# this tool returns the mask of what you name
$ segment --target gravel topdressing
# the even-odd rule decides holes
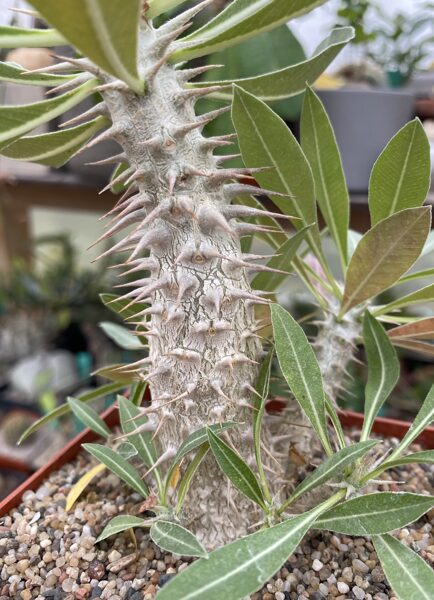
[[[70,487],[96,462],[83,452],[75,461],[53,473],[36,492],[26,491],[19,506],[0,521],[0,600],[81,600],[98,598],[109,600],[152,600],[160,588],[178,572],[186,568],[191,561],[161,551],[150,541],[146,530],[136,529],[137,550],[129,534],[119,534],[96,545],[95,540],[109,520],[118,514],[141,514],[142,502],[138,495],[119,485],[118,478],[106,472],[98,476],[69,513],[64,508]],[[371,542],[364,538],[352,538],[327,532],[316,532],[302,544],[270,582],[260,591],[251,596],[252,600],[321,600],[325,598],[368,600],[386,600],[395,598],[386,581]],[[377,489],[382,491],[434,492],[434,465],[412,465],[383,475],[391,481]],[[395,533],[404,543],[409,545],[434,567],[434,510],[417,523]]]

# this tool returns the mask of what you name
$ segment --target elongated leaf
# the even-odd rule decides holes
[[[106,438],[111,434],[110,430],[94,409],[83,402],[72,397],[68,397],[67,401],[72,412],[83,424],[102,437]]]
[[[321,101],[309,87],[305,95],[301,120],[301,143],[312,170],[314,176],[317,199],[321,212],[338,249],[343,267],[347,265],[347,244],[349,221],[349,197],[340,155],[335,136],[328,116]]]
[[[396,458],[405,451],[424,429],[430,425],[434,420],[434,385],[433,385],[427,395],[409,430],[389,457],[388,461],[394,460]]]
[[[353,37],[353,29],[349,27],[334,29],[315,51],[311,58],[275,71],[261,75],[239,79],[227,79],[219,81],[206,82],[206,85],[228,85],[233,83],[244,90],[265,101],[274,101],[288,98],[299,94],[305,90],[307,84],[314,83],[342,49]],[[217,98],[230,100],[232,96],[231,92],[222,91],[212,95]],[[195,86],[203,87],[204,82],[197,82]]]
[[[30,29],[12,26],[0,26],[0,48],[16,48],[21,47],[28,48],[35,47],[37,48],[58,46],[64,44],[65,40],[60,33],[53,29]]]
[[[10,62],[0,62],[0,81],[38,86],[56,86],[66,82],[74,78],[76,75],[57,75],[36,73],[34,74],[27,74],[23,72],[27,69],[16,63]],[[0,26],[0,45],[1,43],[1,28]]]
[[[365,311],[363,323],[363,335],[368,364],[368,379],[365,390],[365,396],[364,419],[361,436],[361,440],[367,439],[370,433],[375,419],[379,411],[389,396],[398,381],[400,370],[400,364],[396,352],[391,343],[382,325],[367,311]]]
[[[434,344],[420,341],[416,340],[408,340],[396,339],[392,338],[392,342],[395,346],[409,350],[413,352],[418,352],[427,356],[434,357]]]
[[[325,401],[323,384],[320,369],[313,350],[308,341],[304,332],[288,312],[278,305],[272,305],[271,310],[276,352],[282,372],[293,394],[308,418],[327,452],[331,455],[332,451],[328,437],[325,415]]]
[[[149,7],[146,12],[147,17],[154,18],[161,14],[169,11],[181,4],[186,2],[189,0],[148,0],[147,4]]]
[[[433,595],[434,585],[434,570],[417,554],[409,548],[390,535],[384,535],[373,537],[374,546],[387,579],[395,594],[401,600],[431,600]]]
[[[209,450],[209,443],[205,441],[198,449],[194,457],[188,465],[180,481],[176,506],[176,513],[179,513],[182,507],[191,482],[200,465],[207,454]],[[170,479],[166,477],[166,489],[172,488],[175,489],[177,484],[176,480],[180,470],[179,465],[177,465],[175,469],[171,471]]]
[[[376,316],[388,313],[395,310],[412,305],[434,301],[434,284],[430,284],[416,291],[403,296],[378,309],[372,311],[375,316]]]
[[[96,80],[91,80],[74,90],[52,99],[25,105],[0,106],[0,148],[4,147],[8,144],[40,125],[60,115],[76,105],[89,95],[95,85]]]
[[[22,161],[33,162],[54,167],[59,167],[66,163],[76,151],[84,145],[90,138],[95,133],[107,124],[108,120],[102,117],[98,117],[97,119],[79,126],[64,130],[46,134],[30,136],[25,136],[1,150],[1,154],[6,157]]]
[[[291,263],[300,245],[307,233],[309,227],[305,227],[289,238],[276,250],[276,254],[267,262],[267,266],[274,269],[283,270],[287,270],[291,268]],[[287,276],[283,274],[268,272],[262,272],[255,276],[251,283],[252,288],[269,291],[273,291],[277,289],[280,284],[284,281]]]
[[[255,388],[257,393],[253,397],[253,404],[254,408],[253,413],[253,436],[257,466],[262,465],[261,454],[261,431],[262,421],[268,396],[269,390],[272,362],[274,354],[274,349],[272,348],[268,353],[261,365]]]
[[[65,511],[67,512],[71,510],[78,499],[86,488],[97,475],[105,470],[106,466],[102,464],[98,464],[85,473],[72,487],[68,494],[66,501]]]
[[[97,543],[113,535],[120,533],[129,529],[137,527],[146,526],[146,520],[142,518],[131,516],[121,515],[113,518],[104,529],[96,541]]]
[[[127,384],[138,380],[138,374],[135,372],[130,372],[120,371],[119,369],[128,367],[129,363],[119,363],[100,368],[92,372],[92,375],[102,377],[114,381],[121,381]]]
[[[208,428],[208,439],[211,449],[218,464],[221,469],[237,489],[261,507],[265,507],[262,491],[258,482],[254,474],[242,458],[215,434]]]
[[[349,535],[362,536],[383,534],[405,526],[417,520],[434,506],[434,497],[405,493],[379,492],[353,498],[329,510],[317,521],[316,526],[321,529],[325,529]]]
[[[139,408],[134,405],[132,401],[122,396],[118,396],[117,399],[122,430],[124,434],[129,434],[149,420],[145,414],[137,418],[140,414]],[[156,461],[156,452],[154,444],[152,440],[152,432],[143,432],[141,433],[128,436],[128,441],[135,447],[146,467],[150,468]]]
[[[150,536],[156,545],[166,551],[174,553],[181,556],[192,556],[204,558],[208,558],[208,553],[192,533],[177,523],[162,520],[158,520],[152,526],[150,530]]]
[[[373,167],[369,184],[369,207],[372,225],[373,224],[403,209],[421,206],[426,198],[430,185],[431,162],[430,157],[430,145],[424,129],[419,120],[415,119],[403,127],[390,141],[377,160]]]
[[[301,15],[322,4],[325,0],[234,0],[213,19],[190,35],[183,38],[184,46],[174,54],[172,60],[178,62],[209,54],[236,44],[263,31],[268,31],[297,16]]]
[[[68,403],[64,403],[51,411],[36,421],[23,433],[18,442],[18,446],[28,437],[33,433],[50,422],[67,414],[71,411],[70,407]],[[121,382],[112,383],[106,384],[95,389],[78,396],[78,400],[82,402],[88,402],[108,395],[119,391],[125,388],[125,384]]]
[[[288,195],[287,199],[273,195],[272,200],[284,214],[298,217],[300,220],[294,221],[294,226],[299,230],[316,222],[315,193],[313,175],[304,153],[284,121],[264,103],[240,88],[235,87],[232,109],[232,117],[237,134],[244,163],[249,167],[274,167],[270,170],[255,175],[256,179],[264,188]],[[320,253],[318,228],[316,224],[307,231],[306,238],[316,253]]]
[[[143,93],[144,85],[137,72],[137,44],[140,8],[142,4],[141,0],[130,0],[126,3],[122,0],[65,0],[60,3],[54,0],[31,0],[33,5],[45,19],[59,31],[67,40],[106,72],[122,80],[138,93]]]
[[[112,322],[101,322],[99,325],[106,335],[111,339],[119,346],[124,349],[131,350],[143,350],[144,346],[138,336],[133,335],[127,328]]]
[[[125,319],[129,319],[148,307],[148,305],[143,303],[135,302],[134,305],[129,308],[126,308],[129,303],[128,299],[119,300],[120,296],[113,294],[104,293],[100,294],[100,298],[104,305],[111,310]]]
[[[434,317],[430,317],[413,322],[401,325],[392,329],[388,330],[388,336],[393,339],[434,339]]]
[[[308,492],[325,483],[343,472],[345,468],[353,463],[359,458],[366,454],[366,453],[379,442],[373,440],[356,443],[340,450],[327,459],[322,463],[299,484],[284,505],[286,507],[296,501],[299,497]]]
[[[356,305],[377,295],[390,287],[409,269],[419,256],[430,228],[431,220],[431,211],[429,207],[422,207],[403,210],[379,222],[362,237],[350,261],[346,276],[342,310],[343,314]]]
[[[139,472],[116,452],[110,448],[99,444],[83,444],[83,448],[105,465],[110,470],[135,491],[146,498],[149,493],[147,487],[141,478]]]
[[[158,595],[158,600],[241,600],[263,586],[295,550],[324,507],[320,505],[312,510],[278,525],[257,532],[226,545],[210,553],[207,560],[203,559],[195,562],[162,588]]]
[[[381,468],[384,469],[394,468],[398,466],[409,464],[434,464],[434,450],[427,450],[425,451],[415,452],[398,458],[393,460],[387,460],[381,464]]]
[[[399,284],[418,279],[430,277],[434,276],[434,268],[429,268],[421,271],[416,271],[405,276],[400,278],[399,283],[398,281]]]

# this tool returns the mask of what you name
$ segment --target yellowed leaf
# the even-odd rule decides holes
[[[65,510],[67,511],[71,510],[73,506],[79,497],[95,476],[103,471],[107,467],[100,463],[94,467],[84,475],[74,484],[69,493],[67,497],[66,505]]]

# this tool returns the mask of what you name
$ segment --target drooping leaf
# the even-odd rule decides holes
[[[416,291],[403,296],[379,308],[373,310],[373,314],[377,316],[391,312],[401,308],[422,303],[434,301],[434,284],[430,284]]]
[[[387,579],[395,594],[399,600],[431,600],[434,588],[434,570],[415,552],[410,548],[406,546],[390,535],[383,535],[373,537],[374,546]]]
[[[262,530],[226,545],[210,553],[208,559],[202,559],[195,562],[163,587],[158,594],[158,600],[241,600],[263,586],[281,566],[294,551],[318,516],[324,509],[323,504],[308,512],[267,529]]]
[[[394,468],[398,466],[410,464],[434,464],[434,450],[428,450],[424,451],[416,452],[391,460],[387,460],[381,464],[381,468],[387,469]]]
[[[106,468],[103,464],[96,465],[88,471],[74,484],[69,492],[66,500],[65,511],[68,512],[72,509],[75,503],[80,496],[93,479]]]
[[[393,339],[434,339],[434,317],[429,317],[424,319],[420,319],[414,322],[408,323],[395,327],[392,329],[388,330],[388,336]]]
[[[303,61],[272,72],[250,77],[229,79],[206,82],[206,85],[224,85],[235,84],[244,90],[265,101],[274,101],[289,98],[303,92],[308,84],[314,83],[341,50],[353,38],[353,29],[348,27],[331,30],[330,34],[318,47],[310,58]],[[232,96],[231,91],[223,91],[212,95],[217,98],[230,100]],[[203,87],[204,82],[197,82],[195,86]]]
[[[74,90],[52,99],[25,105],[0,106],[0,148],[3,148],[31,130],[62,114],[79,103],[91,93],[96,80],[90,80]]]
[[[26,69],[22,66],[13,62],[0,62],[0,81],[38,86],[56,86],[66,82],[74,78],[76,75],[59,75],[36,73],[25,73]],[[1,44],[1,28],[0,26],[0,46]]]
[[[291,263],[301,243],[305,237],[309,227],[305,227],[290,237],[276,250],[276,254],[267,263],[267,267],[275,269],[288,271],[291,267]],[[255,276],[251,283],[252,288],[255,289],[270,291],[275,291],[287,276],[284,274],[268,272],[262,272]]]
[[[368,364],[368,380],[365,389],[365,396],[364,419],[361,436],[361,440],[368,439],[370,433],[375,419],[379,411],[389,396],[398,381],[400,370],[400,364],[396,352],[391,343],[386,332],[381,324],[367,311],[365,311],[363,322],[363,335]]]
[[[121,297],[114,294],[102,293],[100,296],[101,301],[111,310],[125,319],[128,319],[134,316],[138,313],[147,308],[148,305],[140,302],[135,302],[133,306],[126,308],[130,302],[128,299],[118,299]]]
[[[1,150],[1,154],[6,157],[22,161],[33,162],[54,167],[59,167],[66,163],[76,151],[80,148],[99,130],[108,122],[104,117],[98,117],[97,119],[79,126],[63,130],[45,134],[30,136],[26,136],[9,145]]]
[[[117,516],[110,520],[98,538],[97,537],[96,543],[104,540],[111,536],[122,532],[132,528],[144,526],[148,526],[146,519],[141,518],[133,516],[121,515],[122,516]]]
[[[300,146],[283,120],[264,103],[240,88],[235,87],[232,109],[232,117],[237,134],[244,163],[249,167],[273,167],[268,171],[256,174],[255,177],[262,187],[289,196],[284,198],[272,196],[273,201],[285,215],[295,216],[300,219],[294,221],[294,226],[298,229],[311,225],[305,236],[315,253],[320,253],[318,228],[316,224],[316,213],[314,180],[309,164]]]
[[[204,558],[208,558],[208,553],[194,535],[184,527],[174,522],[159,520],[152,525],[150,531],[150,536],[156,545],[168,552],[174,553],[181,556],[192,556]]]
[[[370,449],[378,443],[375,439],[356,443],[340,450],[327,459],[322,463],[300,483],[288,499],[283,503],[284,509],[303,495],[321,485],[340,474],[342,474],[345,468],[353,463],[359,458],[366,454]]]
[[[369,208],[373,225],[379,221],[403,209],[417,207],[422,205],[429,190],[431,168],[429,140],[419,119],[414,119],[403,127],[389,142],[377,160],[373,167],[369,184]]]
[[[238,490],[264,509],[265,505],[261,488],[254,474],[250,468],[241,457],[240,455],[233,450],[224,442],[209,428],[207,432],[210,447],[219,466],[224,473]]]
[[[173,55],[172,61],[179,62],[206,55],[233,45],[261,32],[270,30],[297,16],[304,14],[324,2],[323,0],[234,0],[213,19],[191,34],[182,39],[184,46]]]
[[[261,365],[257,379],[255,388],[257,393],[253,397],[253,435],[256,459],[256,463],[262,472],[261,445],[261,433],[262,421],[268,396],[272,364],[274,353],[273,347],[268,353]]]
[[[26,430],[22,435],[18,442],[18,446],[28,437],[33,433],[48,423],[69,413],[71,409],[68,403],[66,402],[51,411],[36,421],[29,427]],[[125,388],[125,384],[121,382],[112,383],[106,384],[95,389],[78,396],[78,400],[82,402],[88,402],[117,392]]]
[[[327,452],[331,455],[332,451],[328,437],[325,415],[325,398],[321,372],[315,354],[302,329],[287,311],[278,305],[272,305],[271,312],[276,352],[282,372],[293,394],[308,418]]]
[[[144,85],[140,79],[137,70],[137,46],[140,10],[142,5],[141,0],[130,0],[126,2],[119,0],[64,0],[60,3],[54,0],[30,0],[33,5],[45,19],[61,33],[69,42],[106,72],[124,81],[137,93],[143,93]]]
[[[99,325],[106,335],[111,339],[119,346],[124,349],[131,350],[143,350],[144,347],[138,336],[133,335],[127,328],[112,322],[100,322]]]
[[[65,40],[60,33],[53,29],[38,29],[24,28],[12,26],[0,26],[0,48],[20,48],[18,47],[30,48],[37,47],[35,48],[60,46],[65,44]]]
[[[106,438],[111,434],[110,430],[94,409],[83,402],[72,397],[68,397],[67,401],[72,412],[84,425],[102,437]]]
[[[155,463],[157,459],[155,447],[152,438],[152,432],[143,432],[131,435],[132,432],[148,421],[147,415],[140,415],[140,410],[132,401],[122,396],[118,396],[117,399],[122,430],[124,434],[129,434],[127,439],[136,449],[147,468],[149,468]]]
[[[428,427],[434,420],[434,385],[433,385],[427,395],[409,430],[389,457],[388,461],[394,460],[404,452],[426,427]]]
[[[317,521],[316,526],[320,529],[325,529],[349,535],[359,536],[384,534],[403,527],[417,520],[434,506],[434,497],[408,493],[379,492],[353,498],[329,510]]]
[[[350,261],[346,276],[342,310],[343,314],[356,305],[377,295],[392,286],[413,264],[419,256],[430,228],[431,220],[431,211],[429,207],[422,207],[403,210],[379,222],[362,237]]]
[[[313,172],[318,203],[327,226],[337,246],[343,267],[347,265],[347,244],[349,220],[349,197],[340,155],[335,136],[329,118],[321,101],[311,89],[307,88],[305,95],[301,120],[301,144]]]
[[[107,468],[115,474],[135,491],[145,498],[148,496],[149,492],[138,471],[115,451],[108,447],[98,444],[88,444],[83,444],[83,448],[104,464]]]

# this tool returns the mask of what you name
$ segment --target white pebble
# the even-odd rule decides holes
[[[312,569],[317,572],[321,570],[322,569],[324,565],[323,564],[320,560],[316,559],[315,559],[312,564]]]

